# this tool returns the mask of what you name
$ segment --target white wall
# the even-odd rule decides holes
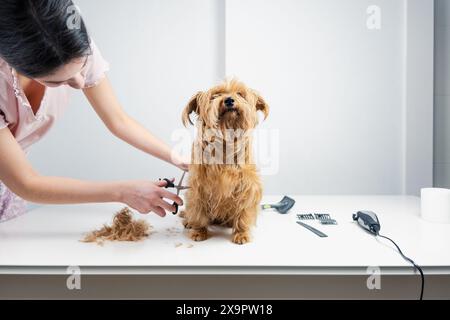
[[[108,74],[119,98],[128,113],[169,144],[173,130],[182,128],[181,113],[189,98],[201,88],[207,88],[224,77],[223,68],[223,22],[221,0],[192,0],[186,1],[148,0],[134,0],[130,2],[115,0],[78,0],[78,4],[90,31],[105,59],[110,62],[111,70]],[[181,173],[178,169],[131,148],[111,135],[103,126],[81,93],[74,91],[73,101],[67,113],[46,138],[32,149],[30,157],[34,165],[44,174],[61,175],[86,179],[155,179],[166,177],[179,177]]]
[[[406,8],[406,36],[404,64],[404,90],[403,113],[403,139],[404,143],[403,168],[404,179],[403,184],[403,190],[405,194],[419,195],[421,187],[433,187],[433,118],[434,64],[434,0],[407,0],[405,4]]]
[[[279,130],[280,138],[279,170],[277,174],[264,177],[266,193],[395,194],[404,192],[404,169],[405,143],[404,139],[405,49],[405,0],[280,0],[188,0],[136,0],[129,2],[114,0],[77,0],[93,37],[111,66],[110,78],[125,109],[153,132],[169,143],[173,130],[181,128],[180,113],[191,95],[216,83],[227,74],[237,76],[262,93],[272,106],[271,115],[262,128]],[[154,179],[167,176],[179,177],[179,170],[132,149],[111,136],[103,127],[81,94],[76,93],[68,112],[47,138],[33,149],[30,156],[33,163],[42,173],[89,179]],[[375,3],[382,8],[382,28],[378,32],[366,29],[367,7]]]
[[[436,186],[450,188],[450,1],[446,0],[435,0],[436,13],[435,26],[435,60],[435,125],[434,179]]]
[[[281,129],[280,166],[279,175],[267,177],[266,181],[270,191],[276,192],[277,181],[283,177],[286,190],[296,190],[303,193],[382,193],[393,194],[402,192],[402,145],[403,61],[405,14],[404,1],[393,0],[376,1],[381,10],[381,30],[369,30],[366,25],[366,10],[374,1],[294,0],[229,0],[227,10],[227,72],[238,75],[263,92],[272,106],[271,126]],[[258,17],[247,24],[249,17]]]

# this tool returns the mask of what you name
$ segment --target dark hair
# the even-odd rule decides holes
[[[33,78],[47,76],[60,67],[74,59],[89,55],[91,53],[90,46],[90,39],[84,22],[71,0],[1,0],[0,7],[0,55],[10,66],[23,75]]]

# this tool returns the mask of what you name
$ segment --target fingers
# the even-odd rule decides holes
[[[184,205],[183,204],[183,200],[180,197],[175,194],[163,189],[161,189],[160,194],[161,197],[164,198],[169,199],[175,202],[180,206]]]
[[[153,212],[159,216],[161,217],[165,217],[166,216],[166,212],[165,209],[162,208],[162,204],[158,204],[160,203],[147,207],[146,209],[141,209],[135,208],[139,213],[147,215],[148,214],[152,212]],[[171,207],[169,206],[171,205],[167,204],[168,207]]]
[[[163,180],[159,180],[161,181],[157,181],[156,184],[159,187],[166,187],[167,185],[167,181]],[[175,180],[175,178],[170,179],[171,182],[174,182]]]
[[[164,189],[161,189],[160,192],[160,197],[163,198],[169,199],[175,202],[180,206],[184,205],[183,204],[183,200],[180,197],[175,194],[168,191]],[[156,182],[156,185],[161,188],[165,187],[167,185],[167,181],[163,180]],[[173,178],[169,180],[173,182],[175,181],[175,178]]]
[[[161,217],[165,217],[166,215],[166,214],[165,210],[158,206],[153,206],[151,209],[151,211],[155,213]]]
[[[161,199],[161,200],[156,203],[157,206],[170,212],[174,212],[176,211],[176,207],[173,205],[172,205]]]

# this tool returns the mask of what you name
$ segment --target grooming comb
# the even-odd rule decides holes
[[[337,221],[333,219],[323,219],[325,220],[320,220],[320,223],[323,225],[337,225]]]
[[[330,220],[331,218],[329,214],[314,214],[315,218],[318,220]]]
[[[298,214],[297,217],[298,219],[303,220],[314,220],[314,218],[313,214]]]

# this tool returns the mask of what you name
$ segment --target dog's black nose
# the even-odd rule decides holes
[[[225,106],[229,108],[235,107],[234,106],[234,104],[235,100],[230,97],[229,97],[223,102],[225,102]]]

